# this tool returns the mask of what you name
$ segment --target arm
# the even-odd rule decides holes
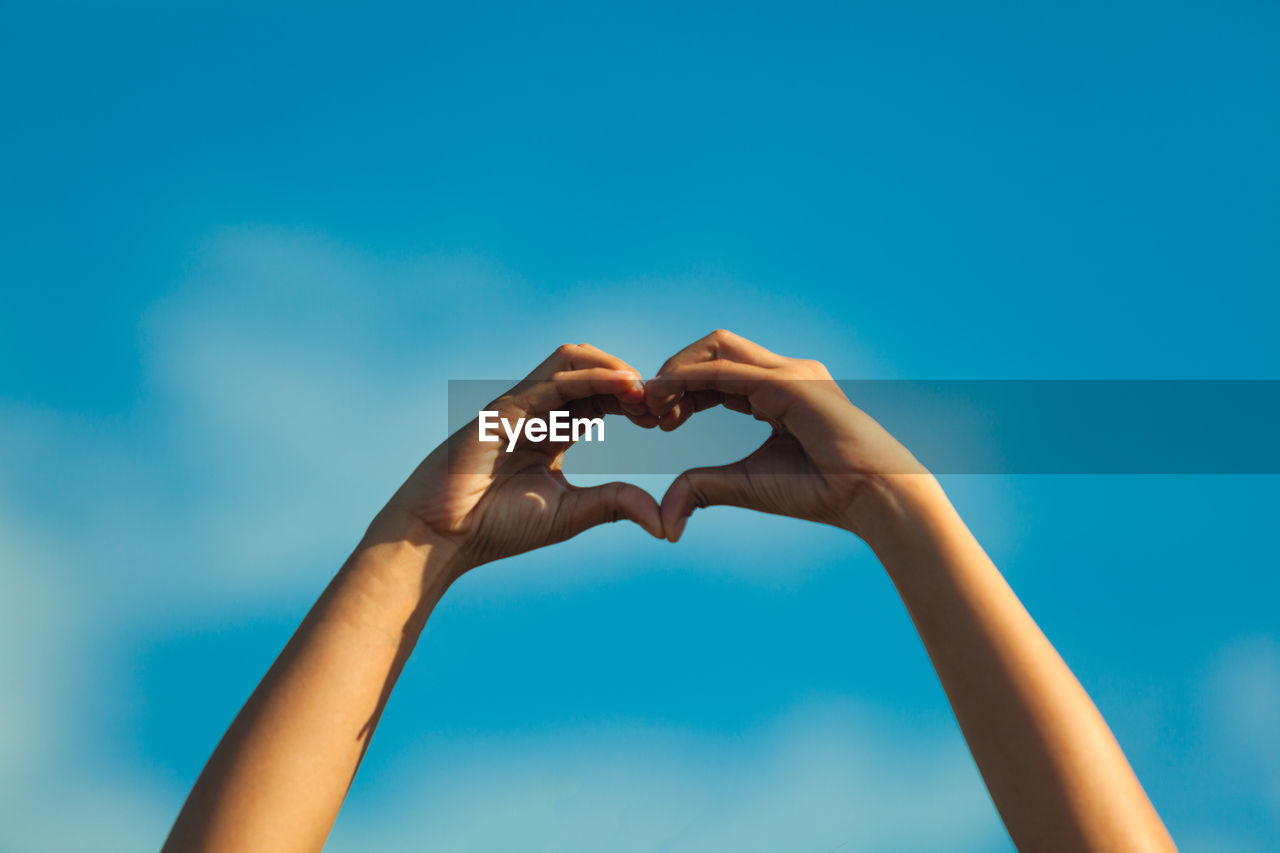
[[[887,490],[879,533],[872,545],[900,594],[924,644],[993,799],[1016,845],[1023,850],[1164,851],[1175,847],[1098,709],[958,516],[934,479],[901,479]]]
[[[388,542],[361,545],[341,568],[233,722],[198,779],[166,842],[165,851],[321,850],[388,696],[432,608],[448,586],[455,550],[441,541],[416,547]]]
[[[322,848],[391,691],[434,605],[458,576],[476,565],[567,539],[592,526],[625,517],[661,537],[657,503],[638,487],[617,483],[582,489],[568,484],[559,468],[567,443],[524,443],[511,453],[476,441],[474,423],[460,431],[425,459],[374,520],[363,539],[314,606],[224,736],[196,782],[165,843],[165,851],[317,851]],[[626,414],[643,427],[656,423],[644,410],[639,374],[627,364],[590,346],[562,347],[512,391],[489,406],[506,417],[541,416],[561,406],[579,414]]]
[[[696,411],[718,403],[772,423],[774,432],[759,450],[735,464],[686,471],[671,485],[660,506],[668,538],[679,539],[690,513],[698,506],[728,504],[829,523],[857,533],[872,547],[898,590],[926,648],[979,769],[1014,843],[1025,851],[1168,851],[1174,845],[1100,713],[955,512],[936,480],[877,423],[850,403],[820,364],[781,357],[728,332],[716,332],[673,357],[646,386],[646,398],[662,429],[675,429]]]

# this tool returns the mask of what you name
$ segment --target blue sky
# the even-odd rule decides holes
[[[361,6],[64,2],[7,6],[0,34],[0,558],[0,847],[18,850],[155,848],[221,732],[381,502],[444,432],[447,379],[519,377],[560,342],[588,340],[651,372],[673,351],[715,327],[729,327],[785,354],[821,359],[838,378],[1276,378],[1280,207],[1280,13],[1265,4],[989,4],[958,10],[929,5]],[[330,850],[1005,850],[1009,847],[905,614],[865,546],[815,525],[715,508],[699,514],[675,548],[620,524],[472,573],[439,606],[397,691],[331,841]],[[1273,477],[948,477],[954,501],[1102,709],[1183,850],[1254,851],[1280,833],[1280,641]],[[637,480],[660,495],[670,477]]]

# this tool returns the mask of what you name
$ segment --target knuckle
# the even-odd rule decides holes
[[[515,394],[501,398],[492,405],[492,409],[497,412],[500,418],[511,420],[521,415],[530,408],[531,402],[527,394]]]
[[[602,523],[609,523],[621,520],[626,517],[622,509],[620,500],[622,489],[620,483],[610,483],[599,493],[599,499],[597,503],[597,513]]]
[[[807,377],[820,378],[826,374],[826,367],[821,363],[815,359],[796,359],[793,363],[797,373]]]
[[[691,497],[693,506],[700,509],[710,506],[710,498],[708,494],[701,484],[701,471],[694,472],[687,472],[682,476],[686,483]]]
[[[563,343],[555,349],[554,354],[560,356],[568,356],[574,353],[576,349],[575,345],[567,343]]]
[[[710,337],[718,341],[726,341],[736,337],[733,333],[726,329],[722,328],[717,328],[711,332]]]

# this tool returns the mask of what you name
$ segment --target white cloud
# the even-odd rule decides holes
[[[1236,772],[1248,774],[1267,804],[1273,826],[1280,827],[1280,642],[1269,636],[1254,636],[1240,639],[1222,650],[1209,680],[1208,690],[1211,697],[1210,713],[1219,747],[1231,755]]]
[[[172,792],[81,753],[94,725],[86,684],[119,629],[182,623],[205,609],[281,594],[306,599],[317,592],[385,498],[445,432],[442,404],[447,378],[517,378],[562,341],[593,340],[652,372],[670,350],[715,326],[736,324],[715,310],[742,293],[732,281],[681,279],[647,282],[643,300],[632,283],[541,294],[496,264],[468,256],[380,259],[310,233],[245,228],[216,235],[186,280],[144,319],[147,391],[131,415],[106,422],[6,406],[0,420],[0,561],[7,595],[0,597],[0,638],[8,648],[35,651],[0,658],[7,693],[0,707],[0,791],[6,795],[3,844],[31,851],[155,847],[172,817]],[[431,849],[598,849],[601,837],[614,849],[976,849],[1002,844],[1000,827],[957,734],[927,735],[877,724],[863,712],[798,715],[731,742],[681,732],[628,728],[566,732],[531,741],[459,740],[437,762],[433,745],[419,757],[428,772],[404,771],[403,784],[423,799],[392,798],[380,806],[356,801],[331,849]],[[773,528],[797,522],[716,509],[697,515],[680,549],[710,570],[784,586],[823,564],[821,554],[854,550],[846,534],[813,528],[785,549]],[[669,546],[613,529],[595,531],[555,552],[555,574],[496,570],[472,586],[472,599],[521,594],[522,584],[581,583],[593,573],[569,570],[575,550],[622,542],[634,554]],[[815,340],[792,330],[767,343],[795,355]],[[784,317],[788,299],[754,293],[753,311]],[[726,559],[716,540],[728,530],[753,560]],[[818,334],[850,363],[859,359],[834,330]],[[640,478],[658,496],[671,477]],[[788,557],[757,573],[770,549]]]
[[[171,819],[145,780],[124,777],[118,768],[95,765],[103,753],[86,722],[100,712],[86,694],[87,677],[100,662],[94,651],[105,625],[116,624],[121,615],[97,610],[111,606],[84,593],[94,582],[78,583],[71,550],[60,546],[60,541],[14,523],[24,515],[0,493],[0,566],[5,591],[0,597],[0,681],[4,686],[0,711],[0,847],[32,853],[59,853],[70,850],[125,851],[157,847]]]
[[[77,626],[82,616],[81,602],[73,589],[67,588],[49,555],[11,522],[12,514],[0,503],[0,565],[4,566],[4,593],[0,598],[0,643],[6,651],[0,658],[0,683],[4,683],[4,699],[0,704],[0,795],[6,802],[20,791],[24,772],[31,772],[58,742],[59,709],[46,698],[67,692],[63,681],[73,649],[79,640]]]
[[[604,293],[595,307],[569,291],[549,298],[491,261],[459,254],[400,258],[376,257],[307,232],[249,227],[215,234],[169,297],[149,311],[141,326],[147,383],[135,410],[122,417],[95,419],[4,404],[0,419],[0,565],[6,592],[0,599],[0,640],[15,653],[0,659],[6,697],[0,705],[0,791],[5,794],[4,842],[33,850],[141,847],[164,832],[170,796],[91,757],[98,730],[90,703],[111,698],[92,695],[93,673],[113,665],[110,638],[141,625],[180,624],[204,609],[266,596],[313,594],[330,575],[384,499],[445,433],[444,392],[447,378],[517,378],[563,340],[594,339],[641,325],[605,306],[616,294]],[[75,822],[60,821],[51,804],[83,816]],[[567,571],[539,582],[578,582]],[[645,340],[632,334],[628,345],[639,349]],[[669,290],[689,290],[690,282],[677,282]]]
[[[445,433],[444,389],[450,378],[519,378],[560,342],[590,340],[615,350],[649,372],[695,332],[672,332],[672,306],[684,318],[739,304],[743,286],[723,277],[689,277],[545,290],[533,289],[496,263],[467,255],[380,258],[308,232],[256,228],[226,230],[210,240],[187,280],[149,313],[143,326],[153,394],[147,410],[159,443],[144,448],[147,457],[166,459],[169,467],[154,474],[182,481],[175,499],[161,511],[167,529],[177,529],[172,547],[196,563],[169,596],[197,593],[201,602],[312,587],[341,559],[380,504]],[[752,292],[752,312],[782,317],[791,298]],[[153,559],[139,561],[157,575],[173,569]],[[731,572],[738,563],[718,560],[709,565]],[[831,333],[846,357],[848,341]],[[551,580],[573,581],[573,573],[564,571]]]

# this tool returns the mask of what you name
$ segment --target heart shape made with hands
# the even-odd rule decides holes
[[[572,417],[622,415],[641,427],[675,431],[698,412],[718,405],[771,424],[772,432],[757,450],[731,464],[687,469],[672,482],[660,502],[634,484],[619,482],[585,488],[569,485],[560,468],[572,441],[523,441],[511,453],[477,441],[476,420],[460,445],[466,477],[475,477],[475,488],[455,490],[458,506],[443,514],[446,518],[468,518],[473,508],[487,511],[476,513],[474,561],[483,561],[562,540],[603,522],[629,518],[656,537],[677,542],[695,508],[728,505],[827,523],[856,531],[855,500],[864,483],[890,458],[892,465],[919,464],[877,424],[850,402],[820,362],[781,356],[731,332],[717,330],[676,353],[646,382],[632,365],[590,344],[562,345],[517,386],[488,406],[504,421],[547,417],[551,411],[567,410]]]

